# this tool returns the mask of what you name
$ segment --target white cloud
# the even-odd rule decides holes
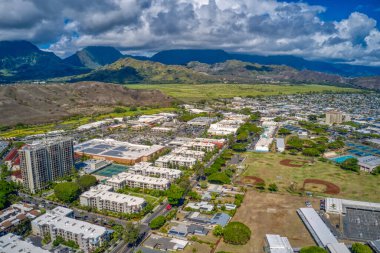
[[[380,37],[375,20],[362,13],[354,12],[346,19],[329,22],[323,21],[318,15],[326,10],[323,6],[309,5],[305,3],[289,3],[272,0],[107,0],[100,1],[85,0],[0,0],[1,8],[0,15],[8,19],[0,19],[0,39],[25,39],[40,43],[54,42],[49,49],[64,57],[82,47],[90,45],[110,45],[125,51],[148,52],[174,48],[218,48],[227,50],[259,54],[296,54],[307,58],[326,59],[339,59],[350,62],[373,65],[380,64],[379,47]]]

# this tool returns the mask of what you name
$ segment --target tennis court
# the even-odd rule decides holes
[[[94,172],[93,174],[106,177],[111,177],[114,175],[116,175],[122,172],[124,172],[128,170],[128,167],[123,165],[113,164],[110,165],[105,167],[99,170]]]
[[[330,160],[339,164],[340,164],[347,160],[347,159],[354,158],[355,158],[354,156],[350,155],[346,155],[344,156],[337,157],[331,158],[330,159]]]

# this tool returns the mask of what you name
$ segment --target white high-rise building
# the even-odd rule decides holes
[[[40,190],[46,188],[49,183],[69,174],[74,166],[74,156],[73,143],[72,139],[58,139],[45,141],[26,145],[19,150],[20,161],[20,165],[24,187],[32,193],[35,193]]]

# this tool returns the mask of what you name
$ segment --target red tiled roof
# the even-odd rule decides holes
[[[12,149],[5,158],[4,160],[6,161],[10,161],[14,159],[18,153],[17,149]]]
[[[17,178],[22,178],[21,170],[16,170],[18,171],[12,171],[11,175]]]

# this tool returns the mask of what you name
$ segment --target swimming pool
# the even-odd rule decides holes
[[[341,164],[339,163],[342,163],[348,159],[352,158],[356,158],[355,157],[350,155],[347,155],[338,157],[332,158],[329,159],[334,162]]]
[[[92,173],[93,174],[106,177],[111,177],[114,175],[116,175],[122,172],[124,172],[128,170],[128,167],[123,165],[113,164],[112,164],[103,168]]]

